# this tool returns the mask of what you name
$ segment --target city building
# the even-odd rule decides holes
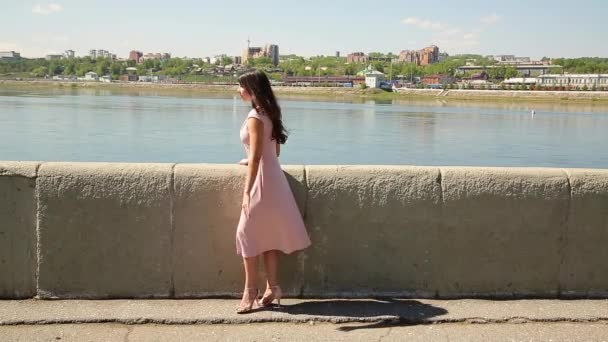
[[[433,45],[417,51],[409,50],[405,50],[401,51],[399,57],[399,61],[409,63],[414,63],[419,66],[433,64],[439,62],[440,58],[439,47]]]
[[[431,46],[423,49],[419,51],[420,57],[420,65],[428,65],[436,63],[439,61],[439,48],[433,45]]]
[[[271,60],[273,65],[276,66],[279,64],[279,49],[278,45],[272,44],[267,44],[264,48],[262,52],[265,57],[269,57]]]
[[[532,61],[530,57],[518,57],[514,55],[496,55],[494,56],[487,56],[487,58],[495,60],[499,65],[506,65],[527,64],[543,64],[542,62]]]
[[[58,54],[47,54],[45,57],[46,60],[59,60],[63,58],[65,56]]]
[[[368,62],[381,62],[390,63],[396,60],[394,59],[396,58],[389,56],[376,56],[374,57],[368,56]]]
[[[213,56],[215,57],[210,58],[210,64],[217,64],[222,65],[223,63],[224,58],[227,58],[227,55],[225,54],[222,54],[218,55]]]
[[[148,53],[140,57],[140,61],[143,56],[143,60],[164,60],[172,58],[170,57],[172,56],[168,53]]]
[[[262,48],[260,47],[249,47],[244,50],[242,57],[242,61],[244,65],[245,64],[249,61],[249,59],[257,58],[262,50]]]
[[[341,57],[340,56],[340,51],[336,51],[335,56],[337,58]]]
[[[365,63],[369,62],[369,58],[368,57],[365,53],[361,52],[355,52],[347,55],[347,63]]]
[[[242,62],[243,64],[247,63],[249,59],[259,58],[262,57],[266,57],[270,58],[273,65],[276,66],[279,64],[279,46],[274,44],[268,44],[263,47],[249,47],[244,50],[242,57]]]
[[[131,60],[137,63],[139,63],[140,59],[143,57],[143,53],[141,51],[131,50],[129,54],[129,60]]]
[[[439,85],[449,84],[454,83],[454,79],[447,75],[434,74],[436,75],[431,75],[425,76],[421,78],[421,83],[428,86]]]
[[[116,59],[116,55],[109,52],[109,51],[101,49],[98,50],[92,49],[90,50],[89,51],[89,56],[93,59],[99,58],[103,58]]]
[[[72,59],[70,58],[75,58],[75,51],[73,50],[66,50],[64,53],[65,58]]]
[[[586,87],[589,89],[596,89],[600,88],[603,89],[608,88],[608,74],[544,74],[546,75],[541,75],[536,78],[537,84],[542,87],[567,87],[580,89]]]
[[[13,51],[0,51],[0,59],[3,60],[14,60],[19,59],[21,58],[20,53]]]
[[[240,56],[234,56],[233,59],[234,64],[239,65],[243,64],[242,63],[242,57]]]
[[[488,56],[495,60],[497,62],[514,62],[515,60],[515,55],[496,55],[494,56]]]
[[[399,56],[399,60],[400,62],[411,63],[419,64],[418,59],[418,55],[417,51],[408,50],[404,50],[400,52]]]

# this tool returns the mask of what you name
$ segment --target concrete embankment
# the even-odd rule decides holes
[[[398,296],[424,298],[508,298],[535,297],[539,298],[590,297],[608,298],[608,170],[584,169],[378,166],[284,166],[285,171],[305,221],[313,246],[283,259],[280,282],[288,296],[313,297],[349,297]],[[0,298],[183,298],[237,296],[242,289],[242,265],[235,253],[234,236],[239,214],[244,168],[236,165],[0,162]]]
[[[493,90],[465,90],[456,89],[452,90],[432,89],[400,89],[394,92],[387,92],[380,89],[367,89],[339,87],[303,87],[273,86],[274,90],[278,96],[324,98],[367,99],[385,100],[418,98],[422,100],[426,99],[443,98],[458,101],[476,100],[481,101],[498,100],[513,101],[552,102],[596,102],[602,104],[608,101],[608,92],[604,91],[537,91]],[[28,81],[0,80],[0,88],[11,89],[30,89],[43,88],[66,89],[100,89],[124,92],[140,92],[151,91],[166,95],[193,94],[226,94],[237,95],[237,85],[216,85],[200,83],[167,84],[157,83],[135,82],[112,82],[114,83],[55,81],[48,80]]]
[[[401,89],[397,91],[400,95],[421,96],[431,96],[466,99],[467,98],[479,99],[488,98],[505,98],[542,99],[565,100],[604,100],[608,99],[608,92],[604,91],[551,91],[501,90],[474,90],[454,89],[450,90],[434,89]]]

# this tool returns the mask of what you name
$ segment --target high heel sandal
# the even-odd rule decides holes
[[[249,302],[247,306],[242,306],[242,301],[238,308],[237,307],[237,312],[238,314],[242,314],[247,313],[252,311],[254,303],[259,307],[260,305],[258,298],[259,294],[259,290],[256,288],[246,288],[244,292],[246,293],[247,298]],[[253,296],[253,299],[250,298]]]
[[[269,295],[262,297],[261,304],[262,307],[266,307],[272,305],[272,303],[276,298],[278,307],[280,307],[280,302],[282,295],[282,291],[279,285],[274,285],[276,286],[271,286],[268,288],[271,291]]]

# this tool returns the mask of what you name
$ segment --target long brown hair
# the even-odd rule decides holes
[[[273,126],[272,138],[281,144],[285,143],[288,137],[286,129],[283,125],[281,109],[272,90],[269,80],[265,73],[258,70],[254,70],[240,76],[238,80],[239,84],[251,95],[252,108],[256,109],[259,114],[266,115],[271,119]]]

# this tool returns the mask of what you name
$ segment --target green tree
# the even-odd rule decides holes
[[[504,73],[504,78],[507,79],[513,78],[518,76],[519,73],[515,67],[509,66],[510,67],[506,67]]]
[[[58,75],[62,73],[63,71],[63,67],[60,62],[56,61],[52,61],[49,65],[48,70],[49,74],[52,75]]]
[[[109,73],[109,66],[110,66],[109,62],[105,61],[104,61],[97,63],[95,70],[96,73],[100,76],[101,76],[105,75]]]
[[[111,64],[110,70],[112,77],[116,79],[117,78],[121,75],[126,74],[126,68],[124,64],[122,63],[115,62]]]
[[[225,56],[223,57],[222,58],[222,65],[226,65],[233,64],[233,59],[229,57]]]
[[[145,59],[143,63],[143,65],[145,69],[154,69],[155,65],[155,60],[153,59]]]
[[[31,71],[30,74],[35,77],[43,77],[47,75],[48,73],[48,68],[43,66],[39,66]]]
[[[252,67],[260,68],[267,67],[271,67],[273,66],[272,61],[269,57],[259,57],[257,58],[248,59],[248,60],[247,64]]]
[[[385,72],[385,67],[383,62],[374,62],[372,63],[374,70],[381,72]]]
[[[71,61],[67,63],[63,72],[64,75],[72,75],[76,74],[76,64],[73,62]]]
[[[355,68],[355,65],[351,64],[348,64],[344,69],[344,73],[345,75],[354,76],[358,72]]]

